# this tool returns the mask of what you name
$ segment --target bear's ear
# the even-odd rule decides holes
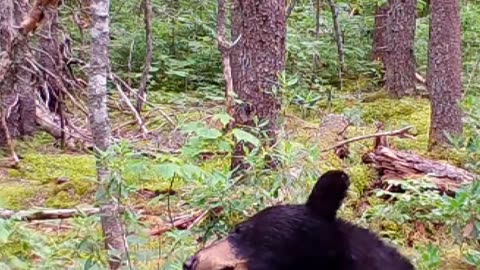
[[[312,191],[307,201],[306,206],[312,210],[321,217],[331,220],[335,219],[337,210],[339,209],[346,194],[350,183],[348,175],[344,172],[339,170],[333,170],[325,173],[319,178]]]

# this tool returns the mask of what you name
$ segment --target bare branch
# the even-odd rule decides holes
[[[114,78],[110,76],[112,81],[116,87],[120,95],[123,100],[127,105],[130,109],[134,116],[137,123],[142,131],[144,138],[146,138],[148,131],[139,113],[132,104],[127,96],[124,92],[121,87],[117,82],[112,79]]]
[[[412,127],[413,126],[408,126],[401,129],[392,131],[376,133],[376,134],[365,135],[352,138],[342,141],[339,142],[333,146],[323,150],[320,152],[326,152],[337,148],[346,144],[349,144],[358,141],[373,138],[387,136],[397,136],[409,138],[413,138],[412,136],[407,134],[408,132]]]
[[[86,216],[95,215],[99,213],[99,208],[86,208],[84,209],[53,209],[33,210],[15,211],[4,209],[0,209],[0,219],[9,219],[13,218],[18,219],[24,221],[41,220],[58,219],[65,219],[80,216]]]

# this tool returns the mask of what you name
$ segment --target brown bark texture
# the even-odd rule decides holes
[[[146,52],[143,71],[138,91],[137,105],[136,109],[139,114],[142,110],[144,100],[147,100],[147,87],[148,77],[150,70],[152,62],[153,56],[153,49],[152,26],[152,20],[153,12],[151,0],[144,0],[144,18],[146,45]]]
[[[372,152],[366,154],[363,158],[364,162],[373,165],[379,172],[383,180],[401,180],[407,178],[411,178],[427,176],[439,190],[447,192],[455,192],[463,185],[468,184],[477,179],[475,175],[463,169],[444,163],[427,159],[410,152],[396,150],[386,147],[380,146]]]
[[[9,137],[14,138],[24,136],[32,135],[35,130],[35,97],[32,86],[32,79],[33,75],[23,67],[28,67],[28,63],[26,59],[32,57],[28,45],[28,40],[26,36],[20,34],[18,30],[15,26],[22,24],[22,19],[27,14],[28,6],[28,2],[24,0],[15,1],[9,0],[5,0],[0,2],[0,42],[2,59],[0,77],[3,78],[0,82],[0,104],[1,116],[5,117],[7,129],[0,125],[0,145],[6,145]],[[6,132],[10,133],[7,136]]]
[[[416,22],[416,0],[389,0],[388,5],[388,15],[386,21],[386,37],[387,53],[384,60],[386,72],[385,78],[386,80],[386,87],[391,96],[398,97],[402,97],[407,95],[411,95],[415,93],[415,78],[416,67],[414,51],[414,45]]]
[[[388,10],[389,6],[385,4],[381,6],[377,6],[375,14],[374,26],[373,39],[373,45],[372,56],[374,60],[384,61],[383,57],[387,49],[386,40],[385,33],[386,35],[386,26]]]
[[[431,20],[430,21],[430,33],[428,57],[427,84],[427,88],[431,97],[431,111],[430,144],[431,148],[438,146],[448,144],[448,138],[445,133],[452,135],[461,135],[463,131],[462,114],[460,103],[462,94],[461,73],[461,50],[460,15],[459,0],[435,0],[430,3]]]
[[[286,19],[284,1],[280,0],[259,1],[255,0],[234,0],[232,15],[232,40],[236,40],[241,35],[239,43],[232,48],[231,57],[232,75],[234,90],[241,103],[235,105],[235,127],[254,126],[255,117],[261,122],[267,120],[268,124],[263,127],[268,137],[266,145],[271,146],[275,143],[278,131],[277,121],[280,110],[280,101],[271,89],[276,85],[278,73],[284,69],[285,61]],[[244,167],[242,163],[244,152],[242,143],[238,143],[235,149],[231,168]]]

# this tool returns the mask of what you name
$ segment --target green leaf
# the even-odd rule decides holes
[[[213,118],[214,120],[218,120],[222,123],[224,127],[231,121],[231,116],[226,113],[218,113],[220,114],[215,114]]]
[[[185,71],[179,71],[172,70],[165,72],[166,74],[171,75],[175,75],[181,77],[188,77],[189,73]]]
[[[159,176],[166,179],[170,179],[174,177],[175,174],[179,175],[179,172],[181,172],[180,168],[177,164],[171,163],[164,163],[166,164],[161,164],[156,166],[156,169],[155,169]]]
[[[188,123],[181,126],[181,130],[186,133],[190,133],[198,131],[200,129],[205,128],[205,124],[201,122],[190,122],[192,123]]]
[[[215,139],[221,136],[222,134],[219,130],[210,128],[203,128],[196,131],[196,132],[198,136],[210,139]]]
[[[195,176],[200,176],[204,173],[201,168],[195,165],[189,164],[185,164],[187,165],[182,166],[182,171],[184,176],[189,179],[194,177]]]
[[[0,220],[0,243],[6,243],[8,240],[11,233],[11,231],[7,229],[7,221],[3,220]]]
[[[232,133],[238,141],[241,141],[253,144],[256,148],[257,147],[260,145],[260,140],[253,135],[252,134],[240,129],[233,129]]]
[[[229,142],[225,141],[220,141],[218,144],[218,150],[221,152],[230,152],[232,149],[231,144]]]

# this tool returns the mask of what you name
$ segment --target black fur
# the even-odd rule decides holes
[[[413,266],[392,247],[388,246],[368,230],[357,227],[335,217],[349,186],[349,180],[347,175],[341,171],[330,171],[323,175],[314,187],[306,204],[300,205],[288,205],[276,206],[264,209],[246,221],[238,225],[228,238],[235,248],[238,255],[248,260],[249,270],[414,270]]]

